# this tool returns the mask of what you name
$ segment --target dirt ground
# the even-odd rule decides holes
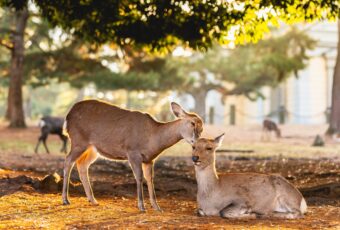
[[[71,175],[72,184],[70,191],[71,206],[61,206],[61,181],[50,181],[44,176],[56,173],[61,175],[64,155],[57,152],[61,144],[55,136],[50,138],[49,145],[54,153],[49,155],[40,149],[41,154],[34,154],[33,150],[39,131],[36,127],[25,130],[10,130],[0,126],[0,152],[1,156],[0,167],[0,229],[7,229],[160,229],[302,229],[340,229],[340,144],[333,141],[326,142],[326,147],[309,147],[315,135],[322,132],[325,127],[304,127],[288,126],[282,127],[284,136],[280,141],[260,142],[259,127],[229,127],[224,130],[219,127],[208,127],[205,135],[218,135],[221,131],[226,131],[226,139],[222,148],[230,152],[217,154],[217,167],[219,173],[243,172],[280,173],[300,189],[306,198],[309,209],[304,219],[294,220],[271,220],[267,219],[251,220],[232,220],[215,217],[199,217],[195,214],[196,206],[196,183],[194,175],[194,169],[190,160],[190,148],[184,143],[180,143],[157,160],[155,167],[155,186],[159,204],[163,210],[163,213],[152,211],[145,186],[144,190],[147,212],[142,214],[137,210],[136,185],[131,170],[126,162],[116,162],[100,159],[90,167],[90,176],[95,195],[100,205],[95,207],[88,203],[75,169]],[[236,150],[246,150],[244,154]],[[51,179],[60,180],[57,176]]]

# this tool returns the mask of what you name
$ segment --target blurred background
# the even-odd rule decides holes
[[[28,21],[24,47],[25,53],[23,91],[23,105],[26,121],[31,125],[36,124],[36,120],[45,115],[64,116],[74,103],[81,100],[92,98],[108,101],[119,106],[130,109],[139,109],[149,112],[160,120],[170,120],[169,101],[178,101],[188,110],[198,113],[207,123],[215,125],[239,125],[260,124],[267,117],[281,124],[295,124],[318,125],[327,124],[330,118],[333,76],[337,51],[337,22],[321,22],[288,26],[283,24],[266,35],[259,43],[236,46],[232,41],[227,45],[223,46],[215,44],[211,50],[203,53],[179,46],[168,54],[152,54],[142,50],[135,51],[128,47],[119,47],[111,44],[93,48],[90,44],[74,39],[59,28],[50,29],[40,16],[31,16]],[[10,52],[6,47],[0,46],[1,73],[0,71],[0,115],[5,123],[8,100],[9,70],[11,57]],[[13,15],[1,9],[2,26],[10,28]]]
[[[291,144],[299,141],[310,146],[318,134],[323,139],[335,143],[340,140],[337,136],[339,122],[337,101],[333,99],[334,107],[332,116],[332,98],[339,94],[335,80],[339,78],[335,72],[338,45],[339,22],[328,20],[317,20],[309,22],[301,20],[291,23],[286,23],[270,12],[265,11],[261,17],[266,18],[269,22],[265,27],[259,22],[260,28],[255,27],[257,35],[251,34],[254,25],[247,26],[245,22],[230,26],[222,41],[218,40],[201,40],[199,44],[187,42],[162,41],[151,46],[144,44],[144,40],[139,41],[142,45],[137,45],[126,38],[121,45],[119,42],[91,41],[87,36],[97,39],[96,35],[78,35],[84,31],[75,32],[78,26],[72,24],[70,30],[62,28],[63,18],[55,22],[51,18],[43,16],[45,7],[60,7],[58,5],[28,2],[24,12],[15,9],[16,4],[0,8],[1,27],[0,62],[0,119],[2,128],[6,133],[6,127],[29,127],[29,130],[16,132],[29,133],[32,141],[39,138],[38,122],[44,115],[64,117],[75,102],[88,99],[96,99],[103,100],[124,108],[148,112],[159,121],[168,121],[174,119],[169,107],[171,101],[179,102],[187,111],[197,112],[206,123],[205,135],[216,135],[221,132],[227,132],[226,143],[239,143],[240,149],[246,143],[262,142],[263,136],[263,120],[268,119],[278,124],[282,133],[281,143]],[[188,5],[176,6],[186,13]],[[18,141],[9,136],[9,142]],[[27,143],[27,148],[33,149],[32,144]],[[98,37],[107,39],[105,33]],[[52,136],[52,147],[55,140],[60,141]],[[276,142],[273,146],[283,149]],[[136,39],[145,39],[136,34]],[[62,26],[52,26],[59,22]],[[323,137],[326,132],[331,135]],[[99,25],[95,29],[101,29]]]
[[[179,1],[151,0],[142,1],[90,0],[60,0],[56,1],[36,0],[0,0],[0,205],[3,209],[0,219],[0,228],[10,229],[19,227],[56,229],[61,228],[92,228],[134,226],[145,228],[158,228],[161,221],[176,229],[196,228],[209,229],[212,225],[229,229],[260,228],[339,229],[340,223],[340,40],[339,1],[327,0],[301,1],[245,1],[183,0]],[[49,135],[47,142],[50,154],[40,144],[40,149],[36,148],[42,130],[38,124],[43,116],[53,116],[64,118],[74,103],[88,99],[99,99],[127,109],[149,112],[156,119],[163,122],[175,119],[170,110],[170,101],[178,102],[184,108],[201,116],[205,123],[203,136],[215,137],[225,132],[225,139],[217,155],[218,172],[244,172],[279,173],[301,190],[311,210],[303,221],[280,221],[228,222],[218,219],[199,219],[192,213],[195,208],[196,183],[191,158],[191,146],[183,141],[166,150],[157,160],[155,186],[160,203],[166,213],[146,213],[142,222],[136,210],[128,207],[135,207],[135,180],[127,162],[112,162],[100,159],[90,167],[91,180],[96,196],[103,205],[100,210],[88,205],[79,209],[86,201],[77,173],[72,174],[71,195],[77,205],[69,209],[60,206],[60,189],[65,153],[61,153],[62,142],[57,135]],[[272,131],[262,124],[265,118],[277,124]]]

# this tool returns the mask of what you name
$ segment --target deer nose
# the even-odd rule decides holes
[[[192,156],[192,160],[195,162],[199,160],[199,156]]]

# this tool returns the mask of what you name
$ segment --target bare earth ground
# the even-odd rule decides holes
[[[309,208],[308,213],[304,219],[296,220],[229,220],[216,217],[197,217],[195,213],[196,205],[196,185],[193,166],[190,160],[190,147],[185,143],[180,143],[169,150],[158,159],[155,168],[155,185],[159,203],[164,212],[160,213],[152,210],[147,198],[146,186],[144,192],[148,212],[140,213],[137,208],[135,180],[127,163],[99,160],[91,166],[90,173],[95,195],[101,205],[92,207],[87,201],[75,169],[72,175],[70,206],[61,206],[61,181],[54,183],[42,178],[46,175],[56,172],[61,175],[64,155],[57,152],[61,144],[56,137],[51,137],[48,144],[54,153],[48,156],[41,147],[39,155],[32,153],[39,131],[36,127],[25,130],[9,130],[2,126],[0,130],[0,152],[1,156],[0,167],[0,229],[7,229],[145,229],[252,229],[340,229],[340,143],[329,140],[325,147],[310,147],[316,134],[322,134],[326,126],[282,126],[283,137],[280,141],[273,139],[269,142],[260,142],[260,126],[235,127],[207,127],[204,136],[216,136],[222,132],[226,132],[226,138],[222,148],[229,151],[218,153],[217,164],[218,172],[247,172],[280,173],[300,189],[306,198]]]

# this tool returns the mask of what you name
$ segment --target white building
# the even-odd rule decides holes
[[[235,105],[236,111],[236,124],[251,124],[261,122],[268,114],[274,120],[278,120],[278,111],[283,108],[286,108],[285,123],[300,124],[323,124],[327,122],[326,113],[329,109],[331,105],[332,81],[337,49],[337,22],[324,22],[322,23],[309,24],[300,27],[311,37],[318,42],[315,49],[309,52],[310,60],[305,69],[298,72],[298,79],[293,76],[289,78],[276,89],[272,89],[265,87],[262,91],[266,98],[265,100],[259,99],[253,102],[242,96],[232,97],[228,97],[225,104],[225,113],[230,114],[230,106]],[[230,118],[225,115],[224,124],[230,124]],[[208,101],[214,102],[217,100],[208,97]],[[215,106],[219,107],[221,106],[218,102]]]

